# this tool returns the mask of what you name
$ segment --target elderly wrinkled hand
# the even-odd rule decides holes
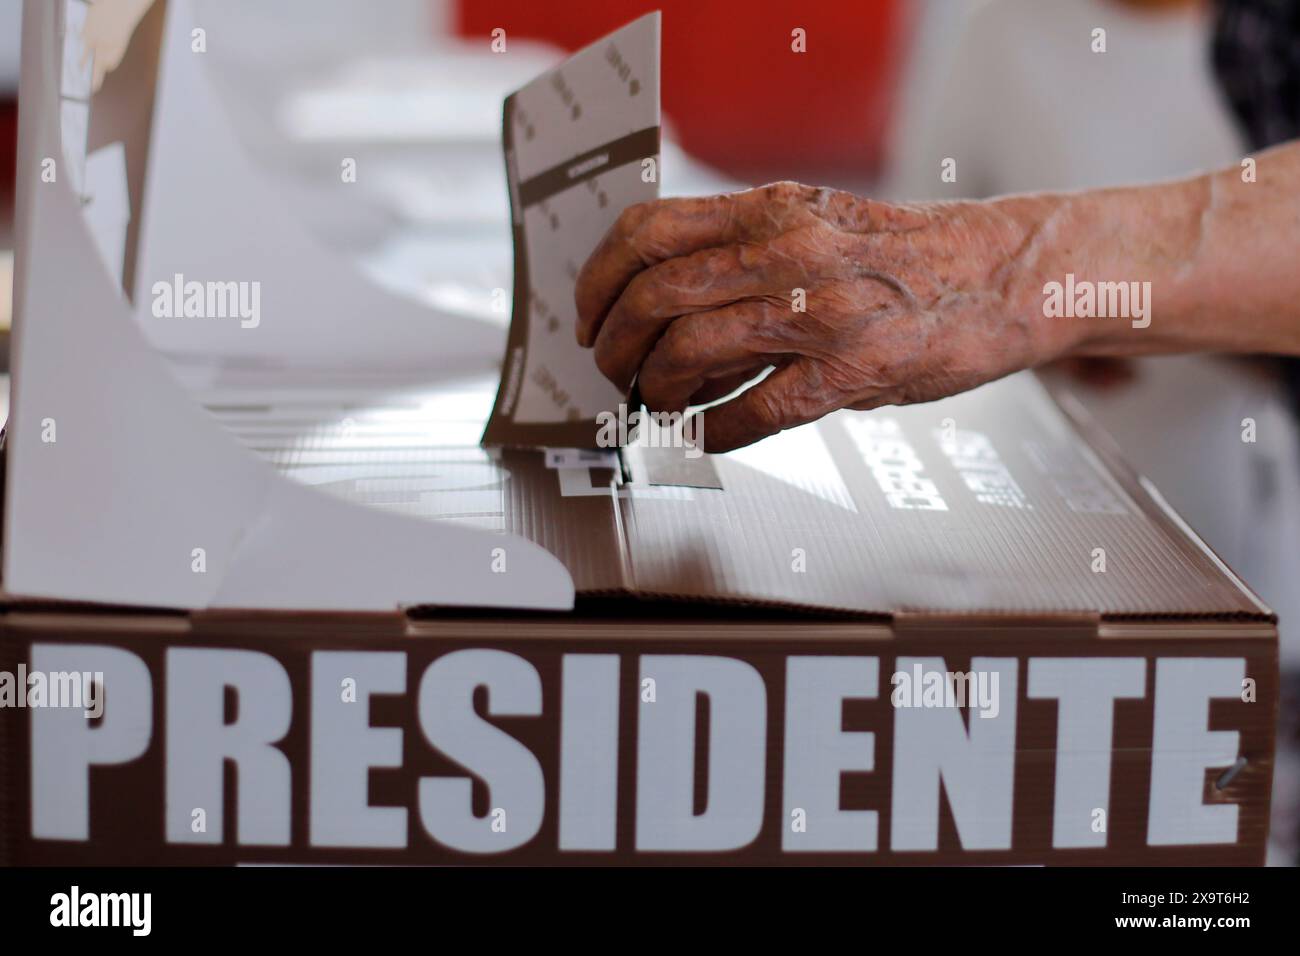
[[[1043,210],[1031,208],[1035,199],[900,206],[867,200],[844,192],[786,182],[721,196],[664,200],[632,206],[623,213],[585,264],[576,283],[577,340],[593,350],[599,370],[625,392],[635,380],[649,410],[671,412],[721,399],[772,366],[767,378],[706,411],[701,432],[706,451],[727,451],[845,407],[858,409],[931,400],[955,393],[1057,356],[1065,347],[1017,280],[1018,263],[1032,252]]]

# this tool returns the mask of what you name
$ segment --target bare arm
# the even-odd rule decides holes
[[[1060,279],[1068,270],[1095,281],[1134,280],[1151,281],[1151,324],[1143,329],[1098,318],[1073,320],[1071,353],[1125,355],[1196,351],[1300,354],[1300,142],[1292,142],[1259,155],[1253,183],[1244,180],[1241,166],[1168,184],[1089,192],[1050,198],[1053,208],[1044,221],[1046,240],[1023,264],[1029,273]],[[1020,200],[1009,198],[995,201],[1014,207]]]
[[[651,410],[676,410],[726,395],[770,365],[776,372],[705,415],[704,444],[711,452],[737,447],[843,407],[865,408],[935,399],[1067,355],[1126,355],[1206,350],[1300,354],[1300,142],[1259,155],[1255,182],[1246,182],[1240,167],[1172,183],[1070,194],[1015,196],[980,202],[891,205],[789,182],[717,197],[658,201],[629,208],[582,269],[576,291],[579,341],[594,348],[600,370],[623,389],[636,377]]]

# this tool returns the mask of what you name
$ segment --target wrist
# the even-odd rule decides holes
[[[1009,224],[1009,240],[1003,243],[1005,259],[999,265],[1004,304],[1010,318],[1028,331],[1034,366],[1086,349],[1097,330],[1088,319],[1079,316],[1072,306],[1076,280],[1085,278],[1083,264],[1093,254],[1084,251],[1079,240],[1083,234],[1079,226],[1093,215],[1082,207],[1089,201],[1085,194],[1044,194],[1004,197],[989,202],[1000,218]]]
[[[1187,326],[1186,278],[1193,270],[1204,215],[1206,184],[1202,178],[1161,185],[1008,199],[1029,222],[1032,237],[1018,263],[1021,308],[1040,324],[1040,338],[1046,358],[1074,355],[1112,355],[1181,350],[1191,332]]]

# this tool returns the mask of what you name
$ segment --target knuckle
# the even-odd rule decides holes
[[[642,367],[637,376],[637,383],[643,402],[651,409],[657,408],[663,392],[662,378],[649,361]]]
[[[593,271],[592,260],[590,259],[580,268],[574,287],[574,302],[580,317],[586,318],[595,310],[598,297]]]
[[[678,321],[670,325],[659,345],[662,364],[669,369],[678,370],[694,365],[703,350],[702,331],[697,322],[686,322]]]
[[[617,218],[612,231],[616,235],[627,238],[633,234],[650,213],[651,202],[644,201],[631,204],[624,208]]]
[[[615,233],[623,243],[634,251],[641,249],[648,241],[653,239],[656,231],[655,226],[659,219],[658,212],[661,200],[637,202],[627,207],[620,215],[614,226]]]
[[[783,204],[814,202],[822,195],[831,191],[823,187],[813,187],[791,180],[782,180],[763,187],[759,192],[765,199],[779,202]]]
[[[620,379],[621,371],[617,355],[610,345],[607,337],[602,336],[597,341],[594,353],[594,361],[599,371],[609,380],[617,385],[621,385]]]
[[[780,427],[784,420],[786,413],[785,404],[781,397],[770,390],[761,388],[751,389],[752,395],[749,403],[750,419],[757,425],[766,429],[776,429]]]
[[[651,270],[639,274],[630,282],[619,302],[620,311],[629,319],[640,320],[652,315],[662,297],[662,289],[658,281],[658,276]]]
[[[690,262],[683,258],[674,258],[665,260],[638,274],[629,284],[624,293],[622,306],[632,319],[643,320],[670,317],[678,313],[679,304],[690,297],[690,290],[694,287]]]
[[[644,368],[638,377],[638,384],[642,399],[647,407],[653,411],[668,411],[675,410],[674,386],[670,380],[651,369]]]

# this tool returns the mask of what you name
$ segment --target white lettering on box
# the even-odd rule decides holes
[[[896,509],[946,511],[948,507],[934,482],[923,474],[923,464],[896,419],[884,417],[843,417],[845,426],[890,506]]]

